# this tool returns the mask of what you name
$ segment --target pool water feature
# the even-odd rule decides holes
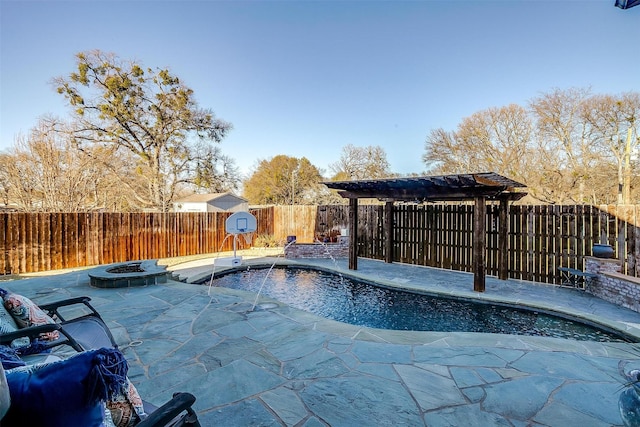
[[[221,275],[212,280],[213,285],[261,293],[297,309],[308,311],[323,317],[359,326],[396,330],[457,332],[474,332],[542,336],[578,340],[608,342],[628,341],[613,331],[579,321],[535,310],[504,305],[422,294],[386,288],[324,271],[308,268],[258,268],[254,266],[249,270],[243,270]],[[209,283],[211,279],[205,278],[202,283]]]
[[[266,281],[269,276],[269,274],[273,269],[275,266],[275,261],[274,261],[269,268],[264,276],[260,286],[257,291],[255,299],[251,309],[252,311],[255,310],[257,304],[263,288]],[[283,250],[283,253],[285,253],[287,248],[291,245],[296,243],[296,240],[294,236],[285,246]]]

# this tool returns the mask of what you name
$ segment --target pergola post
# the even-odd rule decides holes
[[[486,216],[486,197],[474,197],[475,202],[473,218],[473,222],[474,226],[473,231],[473,262],[474,284],[474,291],[479,292],[485,292],[485,246],[486,224],[485,226]]]
[[[501,198],[499,206],[498,227],[498,278],[502,280],[508,280],[508,232],[509,218],[508,213],[509,201],[505,198]]]
[[[385,203],[384,210],[385,217],[384,224],[385,253],[385,263],[393,263],[393,250],[394,246],[393,235],[393,211],[394,201],[388,201]]]
[[[350,198],[349,201],[349,263],[348,268],[351,270],[357,270],[357,249],[358,231],[357,233],[358,225],[358,198]]]

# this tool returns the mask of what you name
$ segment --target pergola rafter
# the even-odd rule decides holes
[[[393,259],[392,220],[393,206],[395,202],[414,202],[418,203],[442,201],[474,201],[473,259],[474,271],[474,290],[480,292],[485,291],[485,218],[487,201],[500,201],[499,226],[499,278],[507,279],[507,259],[508,203],[522,198],[527,194],[516,190],[527,186],[492,172],[480,173],[369,180],[323,182],[328,188],[336,189],[341,196],[350,200],[349,219],[349,269],[357,270],[357,249],[358,199],[378,199],[385,202],[385,236],[386,248],[385,261],[391,263]]]

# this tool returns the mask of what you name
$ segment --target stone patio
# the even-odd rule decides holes
[[[498,334],[388,331],[359,327],[329,320],[276,303],[273,308],[250,311],[256,294],[215,287],[202,286],[170,280],[149,286],[114,289],[91,288],[87,269],[0,283],[4,287],[41,303],[87,294],[105,319],[130,364],[129,376],[145,399],[160,405],[176,391],[189,391],[197,397],[195,406],[203,426],[344,426],[367,425],[454,426],[463,425],[504,426],[622,426],[617,402],[624,383],[618,372],[618,361],[629,361],[629,367],[640,367],[640,346],[630,343],[601,343]],[[331,260],[302,260],[296,261],[381,282],[387,285],[529,305],[564,311],[626,331],[640,340],[640,314],[605,302],[576,290],[518,281],[487,278],[487,292],[474,294],[472,274],[360,259],[358,272],[346,271],[346,259],[335,262]],[[171,267],[174,273],[188,280],[210,274],[212,259]],[[250,263],[286,262],[276,258],[245,260]],[[261,296],[260,302],[274,302]]]

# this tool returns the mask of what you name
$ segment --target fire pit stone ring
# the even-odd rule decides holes
[[[89,274],[91,286],[101,288],[120,288],[153,285],[159,283],[166,283],[168,272],[164,266],[158,266],[156,260],[148,260],[146,261],[134,261],[105,265],[92,270]]]

